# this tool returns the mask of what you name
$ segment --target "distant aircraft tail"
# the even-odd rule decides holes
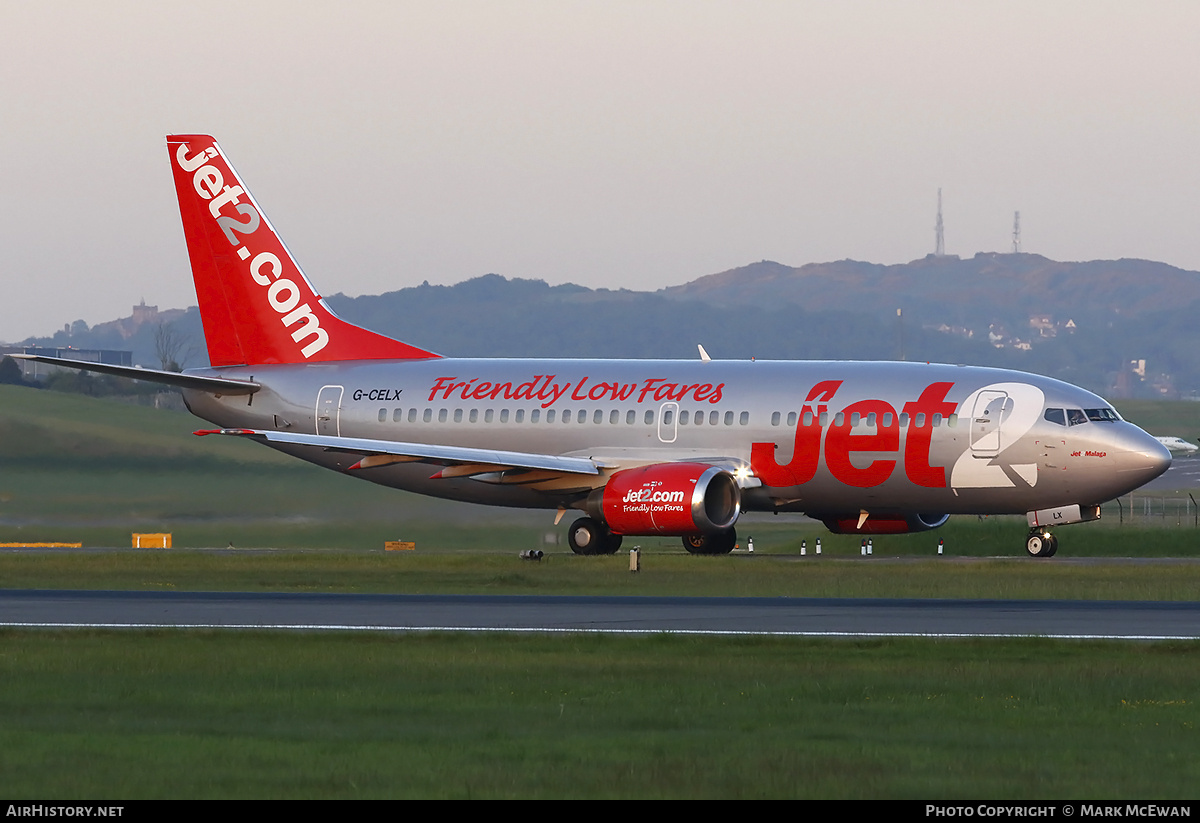
[[[362,359],[412,359],[439,356],[338,319],[314,289],[211,135],[174,135],[167,138],[177,193],[211,365],[216,366],[249,364],[296,363]]]

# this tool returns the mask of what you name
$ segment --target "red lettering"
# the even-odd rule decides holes
[[[776,443],[753,443],[751,451],[752,470],[767,486],[780,487],[800,485],[809,481],[815,476],[820,457],[821,435],[820,415],[827,411],[827,406],[823,402],[814,409],[811,405],[805,405],[796,430],[792,459],[787,465],[779,465],[775,455]],[[807,394],[806,403],[816,400],[830,401],[844,381],[821,381]]]
[[[543,386],[538,391],[535,396],[539,399],[546,400],[547,398],[545,393],[550,386],[553,379],[557,375],[549,375],[544,378],[545,381]],[[551,390],[551,397],[557,399],[552,389]]]
[[[580,380],[575,391],[572,392],[571,399],[576,400],[581,400],[588,399],[586,394],[578,394],[583,389],[589,378],[586,376]]]
[[[938,382],[928,386],[916,401],[905,404],[902,411],[909,415],[911,421],[906,437],[904,456],[905,471],[908,479],[916,485],[932,488],[944,488],[946,484],[945,467],[934,467],[930,465],[930,452],[933,428],[933,417],[935,413],[947,417],[957,412],[957,404],[945,401],[946,394],[954,386],[953,382]],[[924,413],[921,426],[916,425],[917,415]]]
[[[449,394],[453,389],[452,382],[458,378],[455,377],[439,377],[430,392],[428,399],[431,403],[434,399],[439,391],[444,391],[443,399],[447,398]]]
[[[513,395],[513,399],[534,400],[533,392],[536,385],[543,377],[542,375],[537,375],[530,381],[519,385]]]
[[[512,399],[512,385],[510,381],[502,384],[498,384],[493,388],[489,394],[489,398],[495,400],[502,392],[506,399]]]
[[[852,453],[867,452],[897,452],[899,447],[899,426],[892,406],[881,400],[864,400],[847,406],[842,413],[842,423],[832,425],[825,439],[825,462],[831,474],[846,485],[862,488],[875,487],[889,478],[897,461],[878,459],[861,469],[854,466],[850,458]],[[851,418],[856,412],[864,416],[876,413],[877,425],[875,433],[852,434]],[[890,415],[891,424],[885,427],[883,421],[886,415]]]
[[[624,401],[630,397],[637,387],[637,383],[625,384],[618,389],[617,384],[613,384],[614,389],[613,393],[615,399]]]
[[[665,399],[674,399],[673,394],[677,388],[676,384],[670,383],[662,385],[655,391],[654,398],[655,401],[661,401]]]
[[[642,389],[639,396],[638,403],[641,403],[645,401],[646,395],[655,389],[655,384],[662,383],[664,379],[658,378],[644,380]]]

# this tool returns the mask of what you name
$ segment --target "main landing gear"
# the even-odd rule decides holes
[[[580,555],[603,555],[616,553],[622,544],[623,536],[615,534],[602,522],[590,517],[581,517],[573,523],[568,532],[568,542],[573,552]],[[715,534],[701,533],[684,536],[681,541],[688,552],[694,554],[717,555],[730,553],[736,544],[737,538],[735,529],[730,529]]]
[[[725,531],[713,534],[706,533],[687,535],[682,538],[683,545],[688,552],[694,554],[705,554],[710,555],[727,554],[731,552],[736,544],[737,538],[735,529],[731,528]]]
[[[1035,528],[1030,531],[1027,539],[1026,548],[1028,554],[1032,557],[1041,557],[1046,558],[1055,556],[1058,546],[1057,537],[1045,529]]]
[[[580,555],[590,555],[613,554],[620,548],[622,541],[622,535],[613,534],[609,528],[601,522],[589,517],[584,517],[575,521],[571,526],[568,533],[568,541],[573,552]]]

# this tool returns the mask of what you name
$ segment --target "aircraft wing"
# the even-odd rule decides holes
[[[559,474],[584,475],[599,475],[602,468],[611,468],[611,464],[590,458],[516,452],[445,445],[437,445],[359,438],[235,428],[197,431],[197,435],[215,434],[247,437],[263,442],[315,446],[326,450],[362,455],[363,459],[349,468],[366,469],[401,462],[425,461],[448,465],[438,476],[444,477],[488,475],[512,469],[537,470]]]
[[[7,356],[17,359],[48,363],[56,366],[108,374],[131,379],[159,383],[227,395],[253,394],[261,388],[260,384],[251,381],[198,375],[167,371],[140,368],[32,354],[16,353]]]

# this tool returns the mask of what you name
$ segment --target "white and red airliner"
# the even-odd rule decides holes
[[[546,509],[581,513],[569,529],[569,543],[577,554],[614,553],[625,535],[674,535],[693,553],[725,553],[736,544],[735,525],[741,511],[804,512],[837,533],[882,534],[937,529],[952,513],[1028,515],[1027,553],[1045,558],[1058,548],[1050,527],[1098,519],[1101,505],[1146,483],[1170,467],[1170,452],[1096,395],[1058,380],[1000,369],[902,362],[717,361],[702,355],[694,361],[447,358],[350,324],[336,317],[312,286],[212,136],[178,134],[167,139],[211,366],[178,374],[34,356],[30,359],[177,385],[192,413],[222,428],[198,432],[250,438],[329,469],[415,493],[485,504]]]

